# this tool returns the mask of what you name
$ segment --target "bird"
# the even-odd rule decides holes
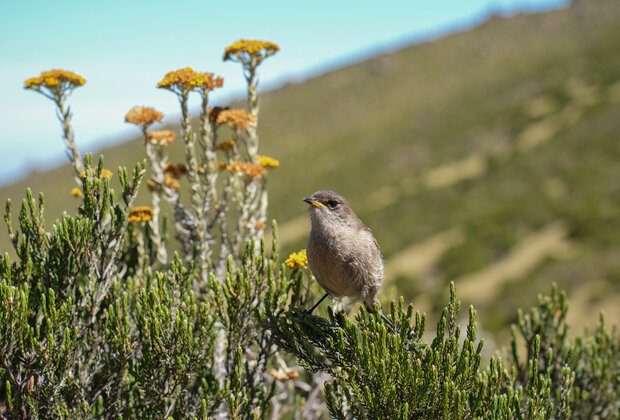
[[[321,190],[303,199],[309,206],[311,228],[306,247],[308,264],[315,278],[327,293],[306,313],[311,313],[326,297],[330,296],[338,298],[347,297],[362,301],[368,312],[374,312],[375,305],[380,305],[377,295],[383,279],[384,267],[380,248],[377,241],[369,228],[359,219],[343,196],[331,190]],[[381,313],[382,318],[391,325],[390,321]]]

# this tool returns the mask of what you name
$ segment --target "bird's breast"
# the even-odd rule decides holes
[[[345,296],[359,298],[364,294],[364,290],[370,285],[379,284],[382,276],[383,266],[378,249],[374,250],[371,248],[376,247],[374,237],[366,238],[365,232],[354,235],[348,234],[346,229],[341,230],[331,228],[327,236],[324,232],[312,230],[307,243],[307,255],[309,265],[316,279],[323,288],[333,296],[340,297]]]

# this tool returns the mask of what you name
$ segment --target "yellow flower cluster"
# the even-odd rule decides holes
[[[273,378],[279,381],[284,382],[292,379],[296,379],[299,375],[297,371],[290,369],[286,371],[280,370],[272,369],[268,372]]]
[[[231,108],[227,107],[216,106],[208,109],[209,121],[213,124],[215,124],[220,113],[224,111],[224,110],[228,110]]]
[[[180,187],[180,183],[179,178],[174,176],[167,172],[165,173],[164,174],[164,184],[174,191],[178,191]]]
[[[128,220],[135,223],[140,222],[145,222],[150,220],[153,215],[153,211],[150,207],[146,206],[138,206],[133,209],[129,212]]]
[[[110,171],[106,169],[102,169],[100,176],[101,179],[110,178],[114,174]],[[90,168],[90,172],[91,176],[95,174],[96,170],[95,168]],[[82,171],[81,173],[80,171],[79,177],[82,178],[86,175],[86,171]]]
[[[249,126],[256,127],[256,120],[253,116],[249,114],[243,109],[215,109],[210,110],[210,113],[217,112],[216,123],[219,124],[226,124],[235,129],[238,130],[246,129]]]
[[[236,161],[226,166],[226,171],[233,173],[241,173],[245,174],[249,178],[254,178],[259,177],[267,171],[262,166],[254,164],[250,162],[242,162]]]
[[[242,39],[226,47],[223,59],[224,61],[231,60],[240,62],[247,65],[253,64],[257,65],[264,59],[278,52],[280,48],[278,45],[272,42],[253,39]]]
[[[85,78],[73,72],[59,69],[52,69],[54,70],[44,71],[37,77],[33,77],[28,79],[24,82],[25,88],[30,89],[37,90],[43,87],[45,87],[51,90],[58,89],[63,90],[72,87],[76,87],[84,85],[87,82]]]
[[[186,67],[178,70],[168,72],[164,77],[157,85],[156,87],[171,90],[190,91],[196,89],[200,89],[206,91],[210,91],[223,86],[223,78],[220,76],[216,76],[212,73],[206,72],[203,73],[197,72],[190,67]]]
[[[164,182],[168,187],[174,191],[178,191],[180,187],[180,177],[187,172],[187,167],[183,164],[176,164],[168,163],[166,166],[164,176]]]
[[[178,191],[180,187],[180,183],[179,178],[187,172],[187,167],[183,164],[176,164],[168,163],[164,171],[164,176],[163,183],[169,188],[174,191]],[[147,182],[147,186],[151,192],[159,188],[159,184],[153,179],[149,179]]]
[[[235,142],[234,140],[229,140],[227,141],[221,142],[215,145],[215,150],[226,150],[234,148]]]
[[[126,122],[138,125],[148,126],[155,122],[161,122],[163,118],[163,114],[151,107],[135,106],[126,114],[125,119]]]
[[[306,249],[304,249],[298,252],[290,254],[288,259],[284,262],[288,267],[293,270],[305,267],[308,263]]]
[[[147,140],[152,144],[162,146],[167,146],[173,143],[177,135],[176,133],[170,130],[154,130],[147,133]]]
[[[266,168],[275,168],[279,167],[280,164],[278,160],[268,156],[260,155],[256,155],[257,161],[258,159],[258,164]]]
[[[77,198],[81,198],[83,194],[81,189],[77,187],[75,187],[71,189],[71,195],[77,197]]]
[[[165,168],[165,172],[170,174],[175,177],[179,178],[179,177],[187,172],[187,168],[184,163],[176,164],[168,163]]]
[[[265,223],[260,221],[257,221],[255,224],[255,228],[258,230],[263,230],[267,227]]]

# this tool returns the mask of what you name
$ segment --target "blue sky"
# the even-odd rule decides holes
[[[297,81],[384,51],[470,27],[482,21],[491,13],[509,14],[518,11],[537,11],[566,5],[567,0],[397,0],[344,2],[317,0],[310,2],[278,1],[240,1],[234,2],[184,1],[112,1],[102,2],[25,0],[19,1],[1,0],[0,5],[0,178],[0,185],[16,180],[33,170],[44,170],[67,161],[53,104],[42,96],[23,89],[23,81],[45,70],[60,68],[77,72],[87,79],[87,85],[75,90],[69,102],[74,114],[73,124],[81,153],[99,149],[137,134],[136,129],[124,123],[124,115],[134,105],[150,105],[165,113],[168,122],[178,119],[176,96],[154,87],[167,71],[189,66],[201,71],[211,71],[224,77],[224,87],[213,99],[214,104],[240,94],[245,83],[238,64],[221,61],[224,47],[240,38],[255,38],[273,41],[281,45],[280,53],[266,61],[260,68],[261,88],[271,88],[288,81]]]

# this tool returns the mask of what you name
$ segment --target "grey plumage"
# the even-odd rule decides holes
[[[306,244],[308,263],[317,281],[333,297],[351,297],[357,300],[361,299],[368,310],[374,310],[374,304],[378,303],[377,294],[383,278],[383,263],[379,246],[371,231],[356,215],[342,196],[333,191],[321,190],[303,200],[310,204],[312,228]]]

